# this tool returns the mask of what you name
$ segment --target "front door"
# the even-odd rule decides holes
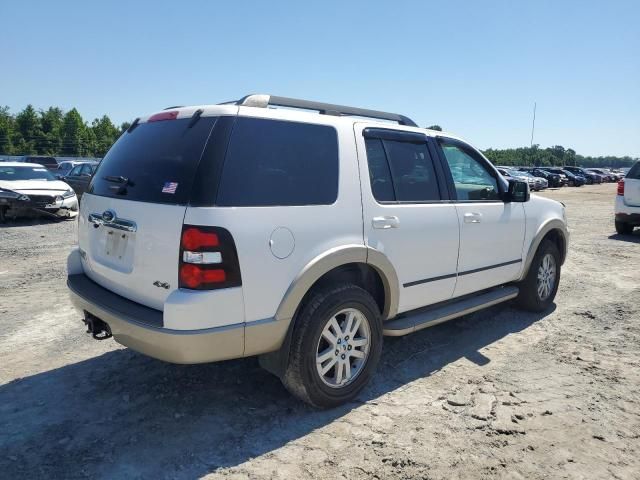
[[[503,181],[497,172],[475,149],[461,141],[439,137],[438,142],[451,174],[456,196],[456,204],[460,225],[460,251],[458,263],[458,279],[454,295],[456,297],[513,281],[519,276],[522,266],[522,256],[525,231],[525,216],[523,203],[506,203],[502,201],[500,192],[504,190]]]
[[[441,165],[434,161],[435,145],[429,145],[433,140],[423,134],[408,130],[371,127],[356,124],[355,129],[360,164],[365,240],[367,245],[382,252],[395,267],[399,282],[399,313],[449,299],[453,294],[456,283],[456,266],[458,254],[459,236],[458,218],[455,205],[450,203]]]

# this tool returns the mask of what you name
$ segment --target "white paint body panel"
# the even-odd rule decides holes
[[[632,212],[620,212],[623,213],[638,213],[640,209],[640,179],[626,178],[624,180],[624,196],[619,196],[624,199],[624,204],[628,207],[635,207],[635,210]]]
[[[472,273],[465,273],[472,271],[522,259],[522,249],[525,233],[525,213],[523,203],[506,203],[498,201],[496,202],[461,202],[456,204],[460,225],[460,251],[458,265],[459,274],[454,296],[460,296],[512,281],[517,277],[522,267],[520,262]],[[468,222],[464,215],[473,216],[474,222]]]

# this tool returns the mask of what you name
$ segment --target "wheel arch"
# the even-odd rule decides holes
[[[399,285],[397,275],[392,264],[382,252],[364,245],[346,245],[329,250],[311,260],[300,272],[291,284],[277,310],[275,317],[275,321],[288,321],[287,331],[278,350],[259,356],[261,366],[277,376],[281,376],[287,364],[296,315],[314,288],[325,283],[344,281],[350,281],[370,292],[379,305],[383,321],[394,317],[398,309]]]
[[[569,233],[565,223],[559,219],[551,219],[540,226],[537,231],[530,245],[525,259],[525,263],[522,274],[521,280],[525,278],[528,272],[534,257],[541,243],[545,240],[550,240],[557,246],[561,256],[560,262],[561,266],[565,261],[568,249]]]

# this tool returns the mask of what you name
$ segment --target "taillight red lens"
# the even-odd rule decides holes
[[[218,283],[226,282],[226,274],[224,270],[220,269],[204,269],[198,266],[191,264],[182,264],[180,268],[180,278],[181,284],[189,288],[195,289],[205,284]]]
[[[182,234],[182,246],[185,250],[196,251],[202,248],[211,248],[219,246],[220,242],[217,233],[207,232],[192,227],[185,230]]]
[[[166,112],[161,112],[153,115],[146,121],[151,122],[167,120],[173,120],[177,118],[179,112],[177,111],[168,111]]]
[[[621,181],[618,181],[617,191],[617,195],[624,195],[624,180],[619,180]]]

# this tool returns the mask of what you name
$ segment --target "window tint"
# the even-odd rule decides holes
[[[626,178],[633,179],[639,179],[640,181],[640,162],[636,162],[631,168],[628,173],[627,172]]]
[[[372,192],[375,199],[381,202],[395,200],[395,195],[390,172],[384,148],[381,139],[375,138],[365,138],[367,156]]]
[[[90,164],[83,164],[80,173],[82,175],[92,175],[92,169]]]
[[[80,171],[82,167],[82,165],[76,165],[71,171],[69,174],[69,175],[73,175],[75,176],[80,175]]]
[[[338,147],[336,130],[328,126],[282,121],[239,117],[232,133],[225,160],[216,203],[221,206],[260,206],[333,204],[337,198],[338,188]]]
[[[452,174],[456,190],[458,200],[467,200],[471,201],[486,200],[499,200],[499,192],[496,178],[487,170],[482,161],[472,150],[464,149],[456,144],[450,143],[441,139],[440,143]]]
[[[418,143],[376,138],[365,138],[372,193],[377,201],[402,201],[406,202],[437,201],[441,198],[434,167],[425,142]]]
[[[89,188],[89,192],[97,195],[156,203],[186,204],[189,199],[190,191],[199,162],[208,137],[215,122],[216,117],[203,117],[190,127],[191,118],[150,122],[137,125],[129,132],[125,132],[112,147],[101,162]],[[127,184],[116,181],[120,176],[128,180]]]

